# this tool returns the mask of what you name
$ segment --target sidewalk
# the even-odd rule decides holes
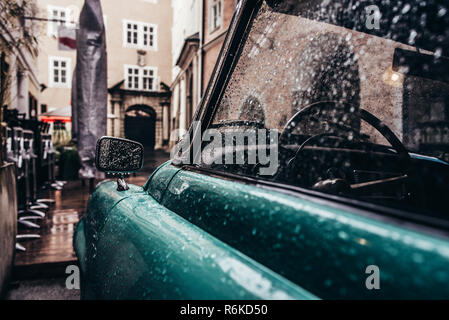
[[[65,289],[65,269],[68,265],[77,264],[77,259],[73,249],[72,242],[73,234],[77,223],[84,214],[89,197],[89,187],[87,182],[83,187],[81,181],[69,181],[61,191],[45,191],[40,197],[55,199],[55,204],[47,214],[44,220],[40,222],[41,230],[19,230],[19,234],[32,233],[39,233],[42,238],[20,243],[28,250],[24,252],[16,252],[15,264],[13,272],[14,282],[6,298],[15,299],[27,299],[28,295],[35,296],[39,292],[50,299],[60,290],[72,297]],[[160,151],[145,151],[145,157],[144,168],[134,176],[126,180],[131,184],[143,185],[157,166],[168,160],[170,154]],[[42,286],[41,291],[35,286]]]

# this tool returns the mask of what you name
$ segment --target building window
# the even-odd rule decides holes
[[[148,91],[153,91],[154,75],[154,70],[152,69],[144,68],[146,69],[142,69],[143,75],[142,73],[143,85],[143,90]]]
[[[151,50],[157,50],[157,25],[147,23],[134,21],[124,20],[124,47],[128,47],[135,48]]]
[[[126,88],[129,89],[133,89],[138,90],[139,88],[139,80],[140,68],[138,67],[127,67],[126,70],[126,75],[127,83]]]
[[[222,23],[222,17],[223,13],[222,11],[223,7],[222,4],[222,0],[210,0],[209,3],[210,4],[209,9],[209,32],[211,33],[215,31],[221,27]]]
[[[70,87],[70,65],[71,63],[70,58],[56,57],[49,57],[49,81],[50,87]]]
[[[48,21],[47,28],[47,33],[49,37],[53,36],[58,37],[58,26],[63,25],[70,27],[76,27],[77,22],[79,18],[79,11],[78,7],[72,5],[68,7],[47,6],[47,18],[50,20],[61,20],[59,21]]]
[[[138,30],[139,26],[138,23],[127,22],[125,27],[126,29],[126,44],[129,45],[133,45],[137,46],[138,44]]]
[[[67,21],[67,9],[63,7],[49,6],[47,8],[47,18],[50,20],[63,20],[61,21],[49,21],[47,26],[47,30],[48,36],[57,36],[58,32],[58,28],[61,24],[62,26],[62,21]]]
[[[154,43],[154,28],[150,25],[144,24],[142,25],[143,31],[142,29],[143,37],[143,46],[146,47],[153,47]]]
[[[157,69],[153,67],[144,67],[125,65],[125,88],[130,90],[149,91],[157,91]]]

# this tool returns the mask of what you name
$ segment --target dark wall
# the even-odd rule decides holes
[[[16,184],[14,172],[14,165],[8,164],[0,167],[0,297],[10,276],[14,260],[15,246],[15,241],[17,230],[17,209],[16,188]]]

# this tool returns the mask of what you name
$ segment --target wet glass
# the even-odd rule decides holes
[[[236,66],[216,109],[211,128],[225,128],[245,120],[249,127],[276,129],[280,132],[278,170],[274,176],[262,176],[246,163],[240,166],[214,165],[214,169],[252,176],[294,186],[423,213],[448,219],[445,198],[449,197],[449,12],[448,1],[303,1],[272,1],[263,2],[254,20]]]

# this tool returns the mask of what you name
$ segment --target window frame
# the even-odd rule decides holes
[[[209,3],[208,10],[209,11],[208,18],[208,24],[209,34],[211,34],[218,30],[220,30],[223,25],[223,15],[224,11],[223,6],[223,1],[221,0],[209,0],[208,5]],[[215,26],[215,13],[214,8],[219,5],[219,11],[216,13],[218,14],[217,19],[217,23]]]
[[[126,48],[139,48],[139,23],[137,22],[132,21],[128,20],[123,20],[123,46]],[[136,36],[136,41],[137,43],[135,44],[128,42],[128,32],[129,30],[127,25],[129,24],[138,26],[137,27]],[[133,40],[133,39],[134,38],[130,39]]]
[[[48,60],[49,66],[48,64],[49,87],[52,88],[70,88],[71,86],[71,58],[58,56],[50,56]],[[56,61],[60,62],[65,62],[66,64],[65,70],[66,72],[66,81],[67,82],[63,83],[61,81],[55,82],[54,76],[54,72],[55,68],[54,63]],[[61,66],[58,66],[59,70],[62,71]],[[58,75],[61,76],[61,74]]]
[[[124,67],[124,77],[125,81],[124,85],[126,90],[138,91],[145,92],[158,92],[158,68],[153,66],[147,66],[141,67],[141,66],[125,64]],[[128,69],[138,70],[138,83],[137,88],[134,86],[130,87],[129,76]],[[153,72],[152,89],[144,89],[144,71]],[[132,75],[133,77],[136,75]]]
[[[47,19],[57,19],[66,21],[64,23],[60,22],[48,21],[47,24],[47,36],[52,37],[57,37],[58,35],[58,27],[61,25],[68,26],[69,24],[69,8],[60,6],[52,5],[47,5]],[[53,13],[54,10],[58,11],[59,16],[57,17],[54,16]],[[64,19],[60,17],[60,16],[63,11],[65,15]]]
[[[158,27],[156,24],[146,22],[129,20],[130,19],[123,19],[123,48],[132,48],[151,51],[157,51],[158,47],[157,43]],[[128,24],[135,25],[137,26],[137,43],[128,43]],[[148,34],[153,36],[153,45],[144,45],[144,27],[151,28],[154,30]]]

